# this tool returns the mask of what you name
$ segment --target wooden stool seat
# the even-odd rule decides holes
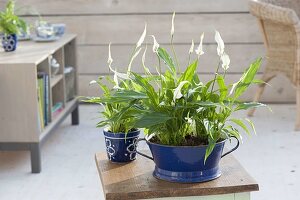
[[[251,177],[247,173],[234,157],[230,155],[222,159],[221,164],[222,175],[217,179],[203,183],[184,184],[168,182],[156,179],[152,175],[154,168],[154,163],[152,161],[140,156],[133,162],[126,164],[114,164],[107,159],[106,153],[98,153],[95,157],[98,170],[102,183],[104,195],[106,200],[118,200],[141,199],[178,199],[186,199],[184,197],[190,197],[187,199],[204,199],[219,200],[223,199],[230,200],[250,200],[250,191],[258,191],[259,187],[255,180]]]

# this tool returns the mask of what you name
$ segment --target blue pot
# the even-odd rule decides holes
[[[8,52],[15,51],[17,46],[17,35],[15,34],[6,34],[8,35],[3,35],[2,38],[2,45],[5,51]]]
[[[239,142],[237,138],[237,145],[232,149],[228,152],[223,155],[222,154],[224,148],[225,140],[217,143],[214,149],[204,164],[205,152],[208,145],[198,146],[172,146],[162,145],[150,142],[144,138],[137,141],[145,140],[146,141],[151,151],[153,157],[148,156],[142,153],[137,151],[137,153],[141,155],[154,161],[155,163],[155,168],[153,174],[156,178],[168,181],[186,183],[203,182],[215,179],[219,177],[221,173],[219,166],[220,159],[225,156],[237,149],[239,145]]]
[[[140,132],[139,130],[127,133],[128,134],[122,133],[114,133],[103,130],[104,134],[105,140],[108,159],[113,162],[122,163],[128,162],[132,161],[136,159],[136,143],[138,139]]]

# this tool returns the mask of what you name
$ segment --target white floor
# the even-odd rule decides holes
[[[98,111],[98,106],[80,105],[80,119],[81,121],[79,126],[70,126],[70,119],[66,120],[48,140],[42,147],[42,162],[43,166],[42,173],[38,174],[30,174],[29,152],[0,152],[0,200],[99,200],[104,199],[94,160],[94,152],[105,151],[102,133],[100,129],[94,128],[97,121]],[[273,112],[272,114],[265,109],[259,109],[253,119],[256,125],[258,135],[251,138],[244,137],[244,143],[234,154],[253,177],[256,179],[260,186],[260,191],[252,194],[252,200],[292,200],[299,199],[300,193],[300,132],[293,132],[295,116],[295,105],[271,105]],[[246,116],[242,112],[239,116]]]

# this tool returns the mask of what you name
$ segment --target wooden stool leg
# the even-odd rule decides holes
[[[266,84],[267,83],[271,80],[271,79],[275,77],[275,75],[272,75],[268,76],[264,74],[262,78],[263,81],[266,82],[266,83],[262,84],[259,85],[259,87],[256,92],[254,97],[253,102],[258,102],[258,101],[260,98],[265,88]],[[252,117],[255,111],[255,108],[253,108],[249,110],[247,115],[250,117],[251,115]]]
[[[297,114],[296,112],[296,120],[295,131],[300,131],[300,88],[298,85],[297,90],[296,105],[297,109],[296,110]]]

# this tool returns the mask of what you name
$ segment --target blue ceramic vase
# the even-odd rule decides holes
[[[232,149],[228,152],[222,155],[222,153],[224,148],[225,140],[217,143],[214,149],[204,164],[205,152],[208,145],[196,146],[172,146],[162,145],[150,142],[143,138],[137,141],[145,140],[149,147],[153,157],[148,156],[142,153],[137,151],[137,153],[141,155],[154,161],[155,167],[153,174],[156,178],[172,182],[188,183],[203,182],[211,180],[218,178],[221,174],[219,163],[222,157],[227,155],[237,149],[239,145],[239,142],[237,138],[237,145]]]
[[[104,134],[108,159],[113,162],[119,163],[123,163],[130,162],[136,159],[136,143],[138,139],[140,132],[139,130],[127,133],[128,134],[122,133],[116,133],[108,132],[107,130],[103,130]]]
[[[2,43],[3,49],[7,52],[15,51],[17,46],[17,35],[15,34],[6,34],[2,36]]]

